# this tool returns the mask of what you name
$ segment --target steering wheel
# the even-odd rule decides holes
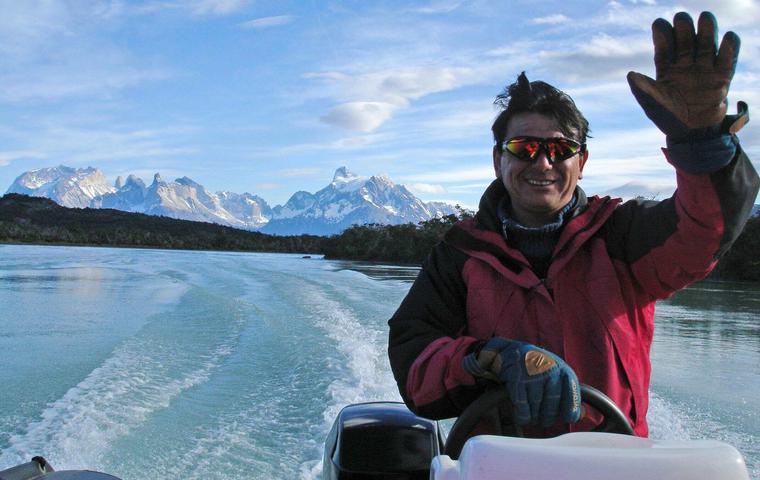
[[[506,389],[499,385],[490,388],[463,411],[454,424],[447,438],[444,449],[444,453],[453,459],[457,459],[469,435],[478,423],[486,414],[495,409],[498,405],[503,403],[507,405],[509,412],[513,409]],[[604,421],[592,431],[634,435],[633,429],[626,416],[614,402],[602,392],[590,386],[581,384],[581,397],[583,402],[588,404],[603,415]],[[522,437],[522,429],[515,425],[513,436]]]

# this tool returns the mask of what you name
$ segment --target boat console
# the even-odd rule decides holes
[[[430,480],[463,480],[467,479],[492,480],[528,478],[532,480],[585,480],[592,479],[647,480],[661,479],[676,480],[750,480],[742,455],[733,447],[722,442],[706,440],[692,441],[653,440],[617,434],[592,432],[575,432],[548,439],[532,439],[484,435],[471,438],[466,442],[458,460],[453,460],[447,455],[441,455],[432,460]]]

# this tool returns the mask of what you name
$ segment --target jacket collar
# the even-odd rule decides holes
[[[502,198],[508,194],[500,179],[496,179],[488,187],[481,198],[478,211],[474,218],[457,223],[444,235],[444,242],[472,256],[485,261],[494,268],[523,286],[529,287],[540,281],[532,271],[528,261],[520,251],[508,245],[501,231],[501,224],[497,213],[498,205]],[[589,239],[607,220],[621,200],[595,196],[589,199],[580,187],[576,187],[577,201],[564,227],[554,251],[554,258],[549,271],[549,277],[565,264],[585,241]]]
[[[476,219],[479,225],[483,228],[497,232],[501,232],[501,222],[498,215],[498,206],[503,197],[508,197],[508,194],[500,178],[496,178],[488,187],[481,198],[478,211],[476,214]],[[580,187],[576,186],[577,201],[570,214],[569,219],[576,217],[588,207],[588,199],[585,193]]]

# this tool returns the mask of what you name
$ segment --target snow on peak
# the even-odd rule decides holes
[[[605,195],[609,195],[613,197],[620,197],[626,200],[637,198],[656,200],[662,200],[671,196],[676,187],[674,183],[631,181],[630,182],[605,192]]]
[[[141,188],[145,188],[145,185],[142,179],[133,174],[129,174],[124,184],[124,186],[131,186],[135,185],[140,187]]]
[[[361,177],[348,170],[345,166],[336,169],[333,179],[333,183],[346,183],[353,182],[359,180],[367,180],[363,177]]]
[[[204,187],[186,176],[182,176],[184,177],[178,178],[174,181],[181,185],[198,188],[199,189],[203,189]]]
[[[28,195],[47,197],[62,205],[79,208],[87,207],[91,200],[98,196],[114,191],[100,170],[92,167],[78,169],[62,166],[52,167],[35,170],[20,175],[9,188],[7,193],[20,193]]]
[[[341,166],[334,172],[333,182],[348,181],[352,179],[357,177],[357,175],[349,171],[346,166]]]
[[[395,186],[394,182],[391,179],[388,174],[377,174],[379,175],[375,175],[371,178],[377,183],[380,184],[384,184],[390,186]],[[404,187],[400,185],[399,185],[399,187]]]
[[[367,180],[365,177],[361,177],[351,172],[344,166],[337,169],[334,175],[331,185],[337,190],[346,192],[358,190],[362,187]]]

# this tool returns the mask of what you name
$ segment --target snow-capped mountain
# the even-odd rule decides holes
[[[95,168],[75,169],[61,165],[56,167],[45,168],[24,173],[18,177],[9,188],[6,193],[15,193],[48,198],[63,206],[82,208],[90,206],[93,199],[117,190],[110,185],[101,171]]]
[[[210,222],[273,234],[285,235],[306,233],[320,235],[335,234],[354,224],[378,223],[387,224],[415,223],[454,212],[452,206],[439,202],[424,203],[403,186],[394,184],[387,176],[360,177],[342,167],[337,170],[330,184],[314,194],[303,191],[296,192],[285,205],[271,208],[263,198],[248,193],[212,192],[185,176],[168,183],[156,174],[150,186],[134,175],[117,178],[113,186],[109,185],[101,171],[94,168],[76,169],[62,166],[26,172],[17,178],[7,192],[47,197],[64,206],[71,207],[111,208],[126,211],[167,216],[181,219]]]
[[[272,215],[272,209],[264,199],[258,196],[249,193],[237,194],[238,193],[223,191],[225,192],[217,192],[222,207],[236,218],[243,221],[247,225],[254,225],[261,226],[267,223]]]
[[[663,200],[670,197],[676,189],[675,184],[671,183],[647,183],[636,181],[632,181],[608,191],[603,194],[608,195],[614,198],[621,198],[624,200],[628,200],[641,197],[647,200]]]
[[[284,206],[278,206],[273,209],[271,219],[261,230],[262,232],[283,235],[294,235],[306,233],[321,235],[329,235],[338,233],[354,224],[365,224],[369,223],[390,224],[414,223],[454,212],[452,207],[438,202],[432,205],[421,201],[402,185],[396,185],[385,175],[361,177],[342,167],[336,170],[332,182],[324,188],[313,194],[302,191],[295,193]]]
[[[121,176],[116,179],[115,186],[115,191],[108,193],[92,200],[91,205],[97,208],[110,208],[120,210],[142,213],[145,196],[146,187],[143,181],[139,178],[133,175],[129,175],[125,181]]]
[[[117,178],[114,186],[110,186],[101,171],[95,168],[77,169],[61,166],[26,172],[17,178],[6,193],[18,193],[49,198],[66,207],[85,208],[111,208],[125,211],[166,216],[181,219],[214,223],[247,229],[258,229],[267,222],[271,207],[260,197],[246,193],[241,195],[228,192],[213,193],[187,177],[179,178],[172,182],[164,182],[159,174],[155,175],[152,184],[148,186],[136,176],[130,174],[125,181],[122,177]]]

